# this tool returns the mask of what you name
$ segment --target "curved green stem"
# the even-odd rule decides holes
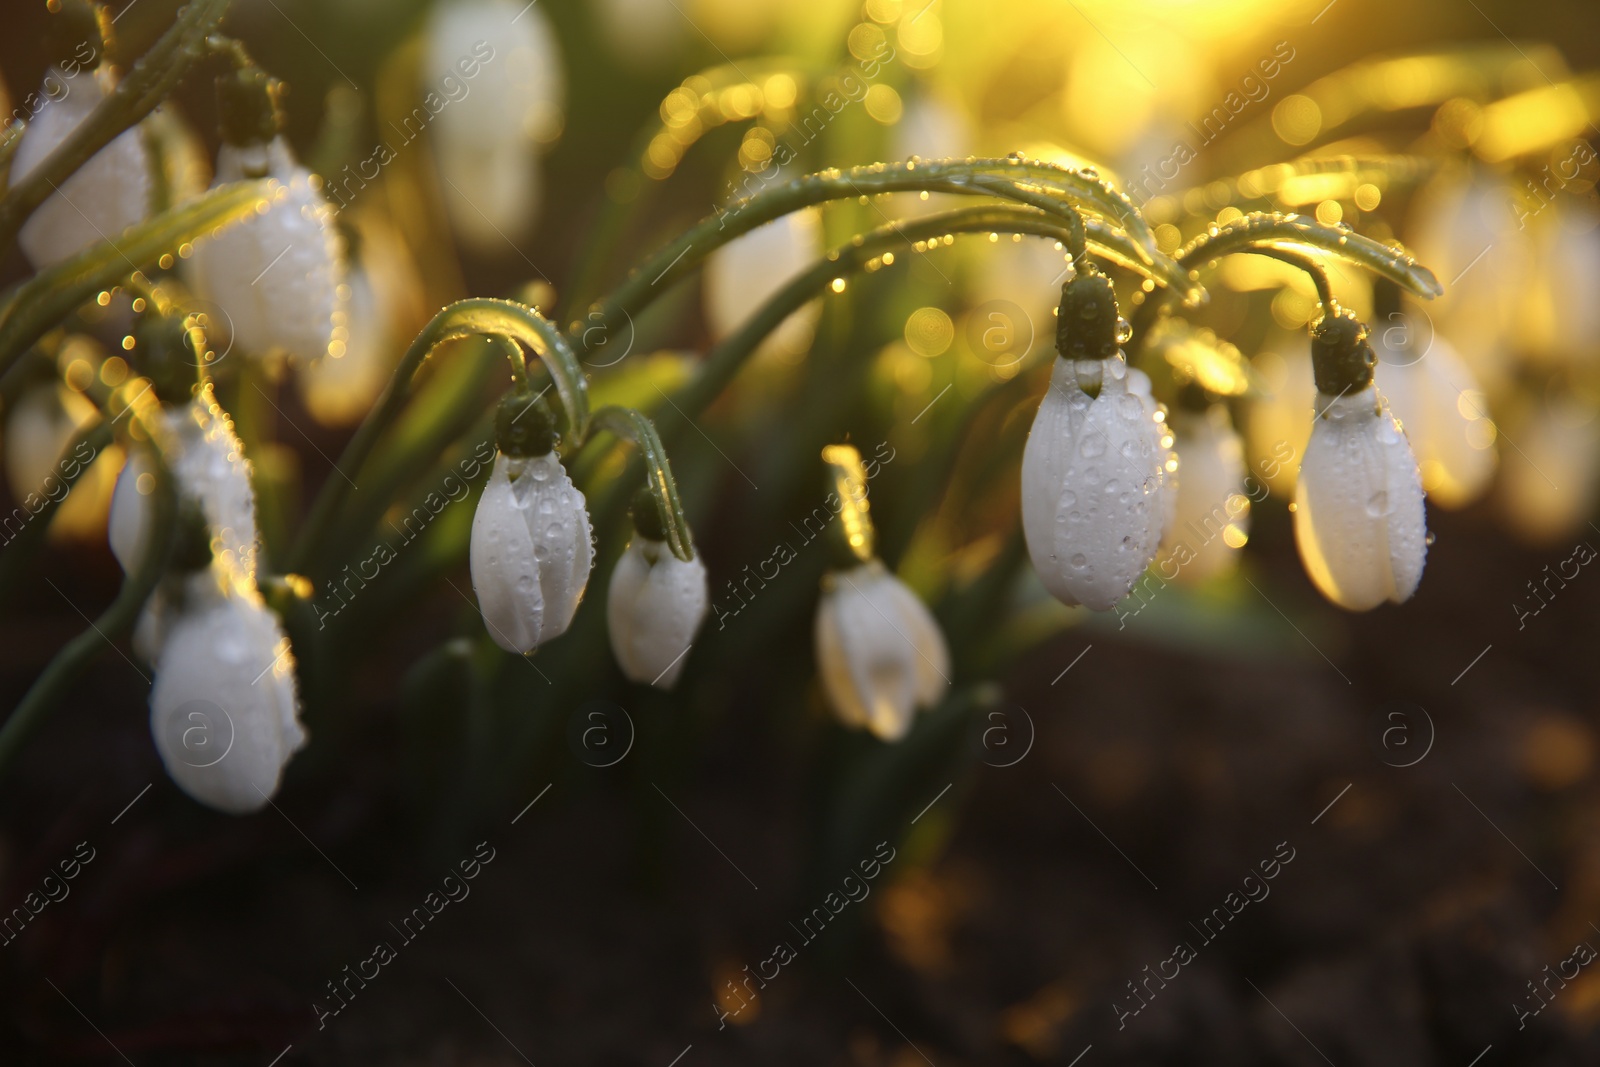
[[[9,247],[29,215],[102,148],[148,115],[177,85],[193,65],[207,54],[206,37],[219,26],[231,0],[189,0],[167,32],[140,58],[113,91],[98,104],[93,112],[36,168],[12,186],[0,200],[0,249]]]
[[[892,192],[937,192],[1000,197],[1038,208],[1059,220],[1054,235],[1065,243],[1077,259],[1084,249],[1072,247],[1086,230],[1078,207],[1088,208],[1117,224],[1098,228],[1098,233],[1121,227],[1130,239],[1123,243],[1133,260],[1152,268],[1165,285],[1182,289],[1186,299],[1193,299],[1194,288],[1185,271],[1156,248],[1155,238],[1130,202],[1097,178],[1045,164],[1008,160],[977,160],[881,164],[816,173],[768,188],[704,219],[640,265],[610,297],[594,306],[586,321],[572,324],[568,332],[581,352],[588,349],[580,338],[596,331],[602,338],[699,265],[712,251],[760,225],[802,208],[831,200],[857,198]]]
[[[455,302],[439,311],[408,348],[380,398],[351,439],[336,467],[337,477],[330,477],[324,484],[287,564],[290,572],[303,572],[314,548],[322,542],[350,488],[384,431],[390,426],[411,395],[414,378],[435,347],[446,341],[476,334],[506,338],[505,350],[515,376],[528,377],[520,346],[525,344],[546,362],[565,413],[567,425],[576,440],[585,438],[589,418],[586,381],[570,346],[559,330],[533,309],[511,301],[477,298]]]
[[[1252,254],[1276,260],[1301,270],[1308,275],[1318,294],[1319,299],[1324,309],[1330,311],[1335,307],[1336,303],[1327,274],[1320,265],[1308,256],[1287,250],[1268,247],[1252,247],[1239,250],[1245,254]]]
[[[647,416],[633,409],[616,406],[608,406],[593,412],[591,423],[593,427],[606,430],[619,437],[630,441],[638,448],[645,461],[647,484],[664,517],[668,542],[675,556],[686,562],[694,558],[693,542],[667,454],[654,424]]]
[[[271,181],[261,180],[228,184],[132,228],[113,240],[103,241],[38,274],[12,292],[0,310],[0,374],[4,373],[27,347],[94,294],[135,273],[155,267],[162,255],[236,220],[253,214],[262,200],[271,197]]]
[[[47,666],[0,728],[0,773],[10,765],[22,747],[79,678],[89,663],[110,643],[133,626],[145,602],[156,587],[166,567],[176,520],[176,490],[170,473],[157,448],[151,447],[156,484],[152,499],[152,532],[146,552],[135,571],[125,579],[117,597],[91,626],[61,649]]]
[[[1264,247],[1288,246],[1289,250],[1317,250],[1327,252],[1370,270],[1393,281],[1422,299],[1431,299],[1442,294],[1443,288],[1430,270],[1418,263],[1407,252],[1390,247],[1341,225],[1327,226],[1307,216],[1269,213],[1253,213],[1216,228],[1190,242],[1179,254],[1177,260],[1186,269],[1196,269],[1227,254]]]

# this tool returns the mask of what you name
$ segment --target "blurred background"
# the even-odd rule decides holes
[[[7,1063],[412,1064],[1010,1063],[1581,1064],[1600,1054],[1600,878],[1593,555],[1600,447],[1599,27],[1591,4],[1494,0],[1140,0],[594,1],[236,0],[226,29],[287,86],[287,140],[324,181],[352,250],[352,344],[343,361],[300,374],[218,365],[218,388],[255,465],[266,556],[277,560],[405,345],[438,306],[468,295],[517,296],[574,328],[635,263],[730,199],[813,170],[902,158],[1027,155],[1099,168],[1140,204],[1166,251],[1245,211],[1283,208],[1408,244],[1448,288],[1440,301],[1398,303],[1350,265],[1332,270],[1334,292],[1382,337],[1378,376],[1420,453],[1434,539],[1418,595],[1362,616],[1326,604],[1300,569],[1287,506],[1313,403],[1305,327],[1317,298],[1302,276],[1265,260],[1220,265],[1192,319],[1251,362],[1248,387],[1216,389],[1243,436],[1248,514],[1203,582],[1155,583],[1111,614],[1059,607],[1030,576],[1016,540],[1017,461],[1047,374],[1064,253],[1042,241],[971,237],[855,278],[787,321],[720,400],[668,443],[711,580],[713,613],[672,695],[626,684],[605,651],[602,577],[627,531],[601,528],[596,580],[571,634],[521,663],[484,639],[465,565],[471,501],[451,504],[412,545],[399,524],[477,444],[504,374],[485,345],[458,343],[393,439],[393,468],[354,498],[373,520],[336,549],[351,562],[390,542],[406,550],[298,654],[310,736],[273,807],[241,819],[203,810],[168,782],[149,737],[142,665],[108,648],[0,787],[0,908],[17,905],[69,856],[83,871],[19,932],[0,926],[0,1044]],[[882,556],[934,606],[955,657],[953,695],[892,747],[835,724],[817,687],[810,635],[823,555],[814,549],[769,578],[764,565],[822,500],[819,448],[847,438],[882,463],[871,484]],[[939,207],[905,194],[798,215],[740,241],[589,352],[595,398],[650,408],[788,277],[854,234]],[[58,648],[115,596],[120,573],[104,541],[114,448],[63,505],[33,566],[0,580],[0,690],[11,707]],[[6,513],[51,469],[126,324],[114,302],[36,355],[43,372],[5,398]],[[174,190],[205,188],[219,138],[205,65],[148,125]],[[41,84],[45,4],[9,9],[0,66],[13,106]],[[172,22],[174,2],[118,4],[116,59],[134,58]],[[419,936],[399,927],[463,860],[494,856]],[[577,465],[585,492],[623,476],[623,454]],[[1362,161],[1328,173],[1276,166],[1306,156]],[[820,905],[837,915],[820,936],[803,922]],[[30,274],[12,249],[3,282]]]

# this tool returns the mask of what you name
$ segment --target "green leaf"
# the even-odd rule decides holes
[[[228,184],[127,230],[113,240],[103,241],[40,273],[15,290],[0,308],[0,373],[4,373],[25,349],[79,306],[99,292],[140,271],[153,268],[166,253],[253,213],[273,196],[273,182],[267,179]]]

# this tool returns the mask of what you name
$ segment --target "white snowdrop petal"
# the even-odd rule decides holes
[[[1167,519],[1170,451],[1164,444],[1165,432],[1143,374],[1128,371],[1120,359],[1079,363],[1058,359],[1025,448],[1021,470],[1023,527],[1031,557],[1045,587],[1061,601],[1107,611],[1123,598],[1154,558]],[[1091,398],[1080,385],[1080,375],[1100,378],[1097,396]]]
[[[19,243],[36,270],[52,266],[97,243],[118,237],[126,228],[142,221],[148,215],[152,190],[149,162],[138,128],[125,131],[98,152],[40,205],[18,233]],[[31,173],[86,120],[107,92],[109,83],[87,71],[70,80],[59,68],[50,67],[42,94],[47,100],[24,133],[11,165],[11,181],[14,185]]]
[[[909,730],[915,710],[935,703],[948,683],[948,651],[942,635],[924,604],[876,560],[830,576],[819,604],[816,631],[819,672],[830,701],[846,725],[864,725],[884,741],[898,740]]]
[[[303,361],[322,357],[343,340],[349,291],[345,284],[344,246],[334,222],[334,211],[320,192],[320,181],[296,161],[281,136],[267,145],[237,146],[225,144],[219,151],[215,186],[247,178],[268,176],[282,184],[270,208],[195,243],[189,274],[200,297],[216,305],[230,344],[255,357],[281,351]]]
[[[591,530],[582,493],[576,489],[555,453],[523,460],[499,454],[475,513],[470,548],[470,569],[486,626],[496,643],[508,651],[525,653],[566,631],[582,597],[592,566]]]
[[[242,814],[262,808],[276,791],[283,767],[306,739],[298,720],[293,655],[276,617],[256,597],[212,592],[193,597],[171,621],[156,667],[150,701],[152,736],[167,772],[184,791],[202,803],[227,813]]]
[[[700,557],[686,562],[676,558],[665,544],[635,537],[618,561],[608,592],[607,617],[612,649],[626,677],[633,681],[672,689],[687,659],[685,654],[710,607],[705,568]]]
[[[1334,398],[1318,395],[1319,411],[1301,468],[1294,519],[1296,539],[1305,568],[1321,592],[1335,603],[1350,610],[1364,612],[1388,600],[1399,602],[1411,597],[1420,579],[1426,554],[1425,515],[1420,475],[1409,444],[1392,415],[1382,406],[1375,388],[1371,386],[1357,394]]]

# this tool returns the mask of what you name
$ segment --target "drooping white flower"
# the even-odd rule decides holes
[[[64,182],[35,211],[18,234],[19,243],[35,269],[45,269],[97,243],[116,239],[126,228],[144,220],[149,212],[152,190],[150,163],[138,127],[123,131]],[[29,175],[83,123],[115,85],[106,69],[78,70],[74,77],[54,64],[47,71],[40,94],[45,100],[23,135],[11,165],[10,183],[14,186]]]
[[[509,0],[454,0],[434,5],[424,36],[423,88],[438,101],[429,129],[451,227],[469,246],[503,250],[506,241],[524,237],[539,209],[539,152],[560,134],[564,120],[565,90],[564,66],[558,40],[542,7]]]
[[[228,415],[217,402],[210,383],[187,405],[162,409],[169,434],[166,459],[180,492],[198,501],[204,517],[213,534],[213,551],[225,566],[251,579],[255,577],[258,535],[250,465]],[[126,570],[134,569],[142,558],[150,520],[147,491],[140,492],[139,478],[151,469],[145,453],[138,451],[124,467],[114,491],[108,536],[113,553]]]
[[[704,303],[708,323],[713,339],[720,340],[736,332],[765,302],[823,255],[821,221],[815,208],[790,213],[754,229],[713,252],[704,267]],[[809,347],[822,304],[814,300],[793,312],[761,343],[758,354],[786,358],[798,356]]]
[[[929,610],[905,584],[875,559],[859,566],[826,574],[815,623],[815,638],[821,678],[826,693],[840,719],[848,725],[866,727],[884,741],[898,740],[908,732],[915,710],[934,705],[949,683],[949,654],[943,635]]]
[[[1129,369],[1120,354],[1111,358],[1083,360],[1058,358],[1025,447],[1021,469],[1023,530],[1033,562],[1046,589],[1063,603],[1107,611],[1124,597],[1154,558],[1167,520],[1168,496],[1177,467],[1163,409],[1151,399],[1147,377]]]
[[[1318,413],[1303,461],[1295,497],[1294,530],[1302,562],[1315,585],[1330,600],[1350,611],[1366,611],[1386,601],[1401,602],[1411,597],[1422,575],[1427,547],[1423,490],[1418,465],[1406,436],[1373,385],[1338,397],[1318,393]]]
[[[1407,245],[1442,279],[1453,279],[1428,312],[1440,329],[1455,339],[1460,353],[1492,392],[1507,383],[1512,366],[1508,357],[1519,301],[1536,266],[1531,239],[1516,211],[1520,198],[1506,179],[1483,171],[1464,176],[1447,172],[1428,185],[1412,214],[1416,224]]]
[[[1245,470],[1242,441],[1232,425],[1225,405],[1212,403],[1204,412],[1179,412],[1174,414],[1175,449],[1179,456],[1181,476],[1174,496],[1175,518],[1166,533],[1163,545],[1165,555],[1177,564],[1177,574],[1181,580],[1199,582],[1232,569],[1248,536],[1250,502],[1244,491]]]
[[[349,271],[348,339],[341,355],[332,354],[297,366],[296,377],[301,399],[314,418],[323,425],[340,426],[357,422],[370,412],[420,323],[415,321],[417,310],[424,307],[421,283],[404,243],[390,225],[373,217],[359,223],[360,245],[359,263]]]
[[[88,398],[64,385],[52,384],[27,389],[6,415],[4,460],[7,479],[16,503],[31,517],[41,511],[50,498],[60,502],[50,522],[50,537],[64,539],[97,538],[104,529],[117,468],[121,465],[122,450],[112,445],[97,453],[84,442],[72,447],[74,435],[97,417],[95,406]],[[18,534],[21,526],[6,525],[0,543]],[[70,490],[65,483],[69,474],[77,477]]]
[[[183,603],[173,609],[165,642],[154,663],[154,681],[150,699],[152,736],[168,774],[191,798],[225,813],[244,814],[264,806],[277,789],[282,769],[307,738],[298,721],[294,658],[278,620],[254,591],[240,592],[213,565],[186,578]]]
[[[583,497],[553,451],[542,455],[521,458],[499,453],[474,515],[470,547],[470,571],[485,624],[496,643],[509,652],[526,653],[566,631],[583,595],[593,563],[591,528]]]
[[[1378,380],[1384,397],[1403,428],[1419,462],[1423,488],[1430,499],[1441,507],[1458,508],[1474,502],[1487,488],[1496,466],[1496,427],[1488,412],[1488,403],[1472,371],[1443,337],[1435,334],[1422,352],[1391,344],[1390,329],[1380,332]]]
[[[343,352],[346,336],[346,304],[350,293],[345,282],[344,244],[335,224],[333,209],[321,193],[321,180],[297,162],[281,135],[265,143],[225,144],[219,149],[214,187],[244,179],[269,177],[281,184],[268,209],[196,242],[189,272],[198,295],[216,305],[217,342],[257,358],[279,351],[302,361]]]
[[[607,619],[611,646],[622,671],[631,681],[672,689],[682,670],[687,653],[708,610],[708,591],[705,565],[698,556],[688,561],[679,560],[664,542],[635,535],[618,561],[608,590]]]

